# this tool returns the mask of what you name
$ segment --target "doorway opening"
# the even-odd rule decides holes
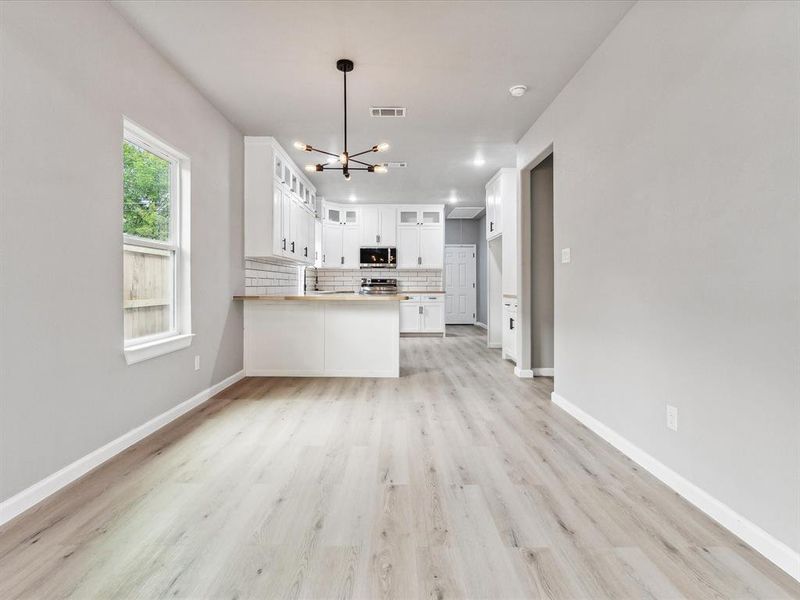
[[[554,362],[554,274],[555,266],[553,192],[553,155],[551,154],[531,170],[530,176],[531,254],[531,320],[531,363],[533,376],[555,377]]]

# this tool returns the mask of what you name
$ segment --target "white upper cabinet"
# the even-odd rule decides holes
[[[486,236],[487,240],[493,239],[502,234],[503,228],[502,197],[502,178],[503,170],[501,169],[486,185]]]
[[[397,268],[403,268],[441,269],[443,265],[444,244],[443,207],[439,205],[427,207],[401,207],[397,209]]]
[[[323,206],[324,224],[323,222],[322,258],[320,266],[326,268],[355,269],[359,268],[360,248],[360,236],[361,208],[352,207],[325,202]]]
[[[397,268],[419,268],[421,263],[421,257],[419,252],[420,242],[420,227],[415,225],[412,227],[398,227],[397,234],[397,255],[396,260],[397,264]]]
[[[343,231],[342,238],[342,268],[349,269],[358,269],[360,265],[360,257],[359,230],[357,226],[353,225],[346,225],[342,227]]]
[[[502,292],[506,295],[517,295],[517,271],[518,261],[517,252],[518,228],[517,217],[518,201],[517,197],[518,173],[515,168],[502,168],[489,181],[486,185],[486,238],[490,240],[502,235]]]
[[[323,226],[323,239],[321,264],[322,268],[341,268],[344,261],[342,250],[343,228],[337,223],[326,222]]]
[[[313,264],[313,253],[306,250],[307,246],[313,242],[314,207],[303,199],[315,197],[316,193],[312,184],[300,175],[298,169],[287,157],[284,151],[272,137],[249,137],[245,138],[244,196],[245,200],[245,231],[244,235],[245,257],[279,258],[300,264]]]
[[[396,246],[397,209],[393,206],[370,205],[361,207],[360,242],[362,247],[392,247]]]
[[[424,225],[420,227],[419,253],[420,257],[419,263],[421,268],[428,268],[439,269],[443,268],[444,231],[442,227],[435,228]]]

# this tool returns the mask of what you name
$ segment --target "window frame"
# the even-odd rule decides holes
[[[125,338],[123,328],[123,348],[127,364],[133,364],[190,346],[192,339],[191,325],[189,244],[190,240],[190,161],[188,156],[130,120],[123,118],[123,144],[127,142],[168,161],[170,165],[170,211],[168,239],[163,241],[150,239],[123,233],[122,250],[129,246],[134,250],[138,247],[169,252],[172,256],[172,306],[169,330],[135,338]]]

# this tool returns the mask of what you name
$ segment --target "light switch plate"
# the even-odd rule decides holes
[[[674,431],[678,430],[678,408],[667,404],[666,408],[667,428],[668,428]]]
[[[570,248],[563,248],[561,251],[561,262],[565,264],[571,262],[571,253]]]

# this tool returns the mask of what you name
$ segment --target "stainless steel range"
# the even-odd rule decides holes
[[[397,294],[397,279],[381,278],[362,278],[359,294],[380,295],[392,295]]]

